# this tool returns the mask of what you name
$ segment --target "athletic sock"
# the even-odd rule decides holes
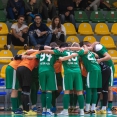
[[[56,96],[54,95],[56,95],[54,90],[52,93],[52,106],[55,107],[56,107]]]
[[[74,94],[73,101],[73,107],[76,107],[78,98],[77,94]]]
[[[112,107],[112,101],[108,101],[108,108],[111,109]]]
[[[98,91],[98,96],[96,104],[96,108],[97,107],[100,99],[100,93]]]
[[[41,97],[42,108],[45,108],[46,106],[46,92],[42,92]]]
[[[18,100],[16,96],[16,98],[12,98],[11,96],[11,99],[12,111],[16,111],[18,108],[18,102],[17,104]]]
[[[69,94],[64,94],[63,99],[63,107],[64,109],[68,109],[70,100],[70,98]]]
[[[102,106],[102,110],[106,110],[106,106]]]
[[[47,109],[50,109],[51,107],[52,97],[52,93],[51,92],[47,92],[46,95],[46,103]]]
[[[103,105],[103,99],[100,100],[101,105],[101,109]]]
[[[44,106],[43,111],[44,112],[46,112],[46,108]]]
[[[31,88],[31,92],[30,96],[32,105],[35,105],[37,102],[37,93],[36,86],[33,85]]]
[[[22,100],[23,104],[23,108],[25,111],[29,111],[29,102],[30,104],[29,99],[29,92],[22,92],[22,98],[23,102]]]
[[[83,95],[78,95],[78,100],[80,109],[84,109],[84,99]]]
[[[74,100],[74,94],[72,93],[73,94],[69,94],[70,100],[70,108],[74,107],[73,106]]]
[[[90,88],[86,88],[86,104],[90,104],[91,102],[91,89]]]
[[[88,111],[90,110],[90,104],[86,104],[86,106],[85,110]]]
[[[92,104],[96,104],[97,100],[97,90],[98,89],[94,88],[92,90]]]
[[[96,110],[96,104],[93,104],[92,102],[91,111]]]
[[[18,91],[18,101],[17,99],[18,103],[18,109],[22,104],[21,95],[21,91]]]
[[[108,98],[108,90],[107,92],[106,91],[102,92],[103,94],[103,105],[101,106],[107,106]]]

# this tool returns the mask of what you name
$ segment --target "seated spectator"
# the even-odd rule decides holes
[[[89,6],[85,9],[89,11],[92,7],[94,9],[92,10],[96,10],[94,11],[98,10],[98,8],[100,4],[100,0],[88,0]]]
[[[52,32],[52,41],[50,42],[55,42],[59,45],[63,42],[65,42],[66,31],[65,28],[61,23],[59,16],[55,16],[52,21],[52,25],[49,26],[51,27],[49,27]]]
[[[74,4],[74,8],[78,8],[82,10],[86,9],[87,5],[87,0],[73,0]]]
[[[35,13],[36,14],[38,14],[38,6],[36,2],[36,0],[28,0],[30,1],[26,3],[25,6],[25,10],[27,22],[28,25],[33,21]]]
[[[38,44],[45,45],[49,45],[51,41],[52,37],[52,33],[51,35],[50,30],[43,22],[42,24],[42,19],[40,15],[35,15],[34,22],[34,23],[30,25],[29,30],[29,40],[31,45],[37,47],[40,45]]]
[[[24,16],[19,16],[17,20],[17,23],[14,23],[11,27],[11,33],[7,35],[7,45],[4,46],[5,49],[10,49],[11,42],[14,46],[24,46],[24,49],[27,49],[28,39],[27,38],[28,34],[27,36],[28,28],[28,26],[22,23],[24,23]]]
[[[23,0],[8,0],[7,6],[6,9],[7,13],[7,17],[10,19],[15,20],[17,19],[19,15],[24,15],[25,11],[24,10],[25,4]]]
[[[61,20],[61,23],[64,24],[65,22],[65,20],[69,20],[70,22],[74,24],[75,28],[76,27],[74,15],[74,9],[73,0],[58,0],[58,8]]]
[[[102,9],[106,8],[107,10],[111,10],[111,6],[112,8],[111,3],[110,5],[107,1],[101,0],[100,1],[100,6],[98,6]]]
[[[56,6],[55,8],[53,0],[42,0],[40,4],[39,11],[42,16],[43,20],[47,20],[47,22],[51,22],[52,19],[55,15],[56,17]]]

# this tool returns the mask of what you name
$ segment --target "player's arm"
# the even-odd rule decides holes
[[[98,59],[99,58],[98,54],[97,54],[93,52],[92,53],[96,56],[94,57]]]
[[[102,55],[105,57],[98,59],[97,58],[98,63],[110,60],[111,58],[111,57],[107,52]]]
[[[95,45],[100,44],[100,42],[95,42],[91,45],[92,49],[96,46]]]
[[[64,48],[67,50],[78,51],[82,49],[79,47],[68,47]]]
[[[89,50],[87,46],[85,45],[83,45],[84,53],[85,54],[87,54]]]
[[[65,61],[77,56],[79,55],[77,53],[73,53],[69,56],[59,57],[60,62],[61,61]]]

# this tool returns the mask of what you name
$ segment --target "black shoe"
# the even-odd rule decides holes
[[[89,111],[84,110],[84,113],[87,115],[91,114],[91,113],[90,109]]]
[[[6,45],[4,45],[4,49],[7,50],[8,50],[8,46]]]
[[[24,50],[27,50],[28,48],[28,46],[26,45],[24,45]]]
[[[94,115],[97,113],[95,112],[97,111],[93,110],[89,112]]]

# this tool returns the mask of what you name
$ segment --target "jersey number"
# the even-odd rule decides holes
[[[88,59],[88,60],[92,61],[96,61],[96,59],[94,58],[92,53],[89,53],[87,57]]]
[[[77,57],[75,57],[68,60],[69,61],[77,61]],[[72,55],[70,53],[70,52],[67,52],[68,56]]]
[[[46,57],[47,57],[47,61],[50,61],[52,57],[51,54],[46,54],[45,53],[41,54],[40,62],[41,60],[42,62],[45,58]]]

